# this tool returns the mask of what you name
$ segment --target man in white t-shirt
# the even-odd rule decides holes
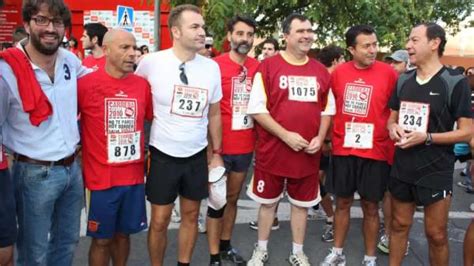
[[[208,169],[223,165],[221,154],[221,126],[220,103],[222,96],[219,66],[213,61],[196,53],[204,47],[205,41],[204,21],[199,9],[192,5],[180,5],[171,10],[168,21],[173,40],[173,48],[151,54],[144,58],[137,67],[136,73],[148,80],[152,88],[154,116],[151,129],[150,142],[151,161],[146,186],[147,198],[152,207],[148,244],[152,265],[162,265],[167,242],[167,232],[174,201],[180,195],[180,206],[181,220],[178,244],[178,265],[189,265],[197,235],[197,225],[200,201],[208,197]],[[211,149],[206,153],[208,142],[208,131]]]

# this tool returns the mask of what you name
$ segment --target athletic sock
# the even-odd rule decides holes
[[[190,266],[190,263],[183,263],[178,261],[177,266]]]
[[[303,253],[303,244],[298,244],[294,242],[292,244],[292,254]]]
[[[268,240],[258,240],[258,247],[262,250],[267,251],[267,248]]]
[[[342,255],[343,249],[344,248],[339,248],[333,247],[332,250],[332,252],[338,255]]]
[[[326,223],[328,224],[332,224],[334,221],[334,216],[330,216],[332,217],[327,217]]]
[[[230,240],[221,240],[223,239],[220,240],[219,249],[221,251],[228,251],[226,250],[230,249],[231,245],[230,244]]]
[[[220,255],[221,254],[210,254],[210,262],[211,264],[217,262],[221,262]]]
[[[364,261],[375,261],[376,260],[376,256],[372,256],[364,255]]]

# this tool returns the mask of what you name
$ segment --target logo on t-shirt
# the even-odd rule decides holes
[[[344,95],[344,100],[342,109],[343,113],[350,115],[366,117],[368,115],[370,104],[373,87],[371,85],[351,83],[347,83],[345,88]]]

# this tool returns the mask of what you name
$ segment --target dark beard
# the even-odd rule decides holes
[[[38,36],[30,33],[29,39],[34,48],[41,53],[45,55],[52,55],[56,53],[59,48],[59,47],[61,44],[62,43],[58,41],[58,44],[54,46],[46,46],[42,44]],[[59,35],[57,35],[59,40],[61,39]]]
[[[239,54],[244,55],[245,55],[250,51],[252,47],[250,43],[244,42],[243,42],[236,44],[231,42],[232,49]]]

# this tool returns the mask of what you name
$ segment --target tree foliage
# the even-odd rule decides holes
[[[208,30],[214,37],[219,46],[226,34],[225,24],[228,19],[236,14],[245,14],[257,19],[257,33],[261,36],[269,36],[279,31],[280,23],[285,17],[294,12],[305,14],[314,22],[317,44],[323,46],[329,43],[343,43],[344,34],[348,27],[358,24],[370,24],[376,29],[380,45],[398,48],[403,47],[412,26],[420,22],[430,21],[443,22],[449,32],[454,33],[460,29],[456,25],[470,15],[474,8],[474,4],[469,0],[354,0],[350,1],[344,0],[233,0],[171,0],[172,6],[187,3],[194,4],[202,7]]]

